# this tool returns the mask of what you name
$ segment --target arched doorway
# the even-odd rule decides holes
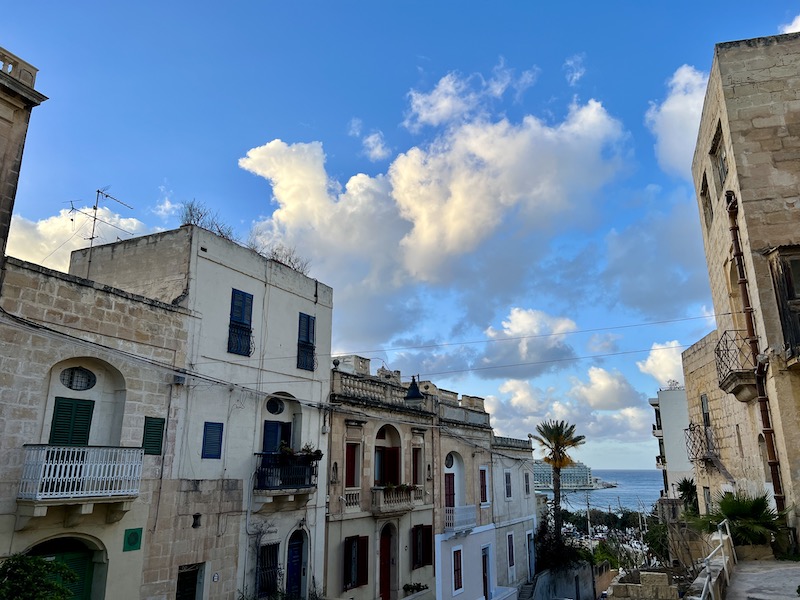
[[[305,541],[306,539],[305,533],[301,530],[296,530],[292,534],[289,540],[287,548],[286,579],[286,593],[288,598],[292,600],[305,599],[307,562]]]
[[[67,585],[73,595],[73,600],[92,600],[92,590],[96,579],[100,579],[103,569],[96,569],[95,564],[97,551],[82,540],[77,538],[56,538],[36,545],[27,553],[34,556],[39,556],[65,564],[73,570],[78,577],[76,581]],[[102,581],[97,581],[96,587],[102,590],[104,586]],[[100,593],[94,597],[102,597],[102,593]]]
[[[396,538],[394,525],[390,524],[386,524],[381,531],[379,557],[380,564],[379,581],[379,591],[381,600],[391,600],[394,580],[396,571],[395,566],[395,542]]]

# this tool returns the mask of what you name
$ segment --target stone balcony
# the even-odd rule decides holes
[[[445,532],[449,532],[458,533],[467,531],[473,529],[477,524],[477,514],[475,505],[463,505],[465,506],[445,507],[445,519],[444,528]]]
[[[418,489],[412,486],[406,486],[394,487],[389,486],[385,487],[372,487],[372,497],[371,512],[375,515],[400,514],[411,511],[417,503]]]

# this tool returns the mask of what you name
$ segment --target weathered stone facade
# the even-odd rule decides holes
[[[38,69],[0,47],[0,256],[4,255],[11,220],[27,130],[32,109],[48,99],[34,88]]]
[[[800,463],[800,437],[797,433],[800,375],[797,364],[798,345],[797,294],[800,283],[792,281],[800,233],[800,33],[754,39],[716,45],[692,169],[697,196],[717,326],[716,339],[708,337],[683,353],[691,423],[708,431],[715,444],[695,461],[701,508],[720,490],[731,489],[774,495],[778,507],[790,508],[789,520],[796,525],[800,481],[793,466]]]

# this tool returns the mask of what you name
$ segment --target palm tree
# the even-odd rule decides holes
[[[544,461],[552,466],[553,476],[554,510],[554,530],[556,542],[560,543],[562,522],[561,507],[561,469],[574,463],[573,459],[568,455],[568,451],[585,443],[585,435],[575,435],[575,425],[571,425],[564,421],[547,420],[536,426],[537,435],[530,434],[529,437],[536,440],[542,447],[545,453]]]
[[[688,513],[697,514],[699,509],[697,491],[694,480],[690,478],[682,478],[677,485],[677,490],[679,497],[683,502],[684,510]]]

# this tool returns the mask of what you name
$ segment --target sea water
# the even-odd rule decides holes
[[[660,496],[663,485],[663,478],[660,470],[608,470],[592,469],[592,476],[608,483],[615,483],[616,487],[583,491],[574,491],[562,490],[562,507],[573,512],[586,510],[587,500],[591,509],[605,511],[618,512],[622,509],[647,513],[651,512],[653,506]]]

